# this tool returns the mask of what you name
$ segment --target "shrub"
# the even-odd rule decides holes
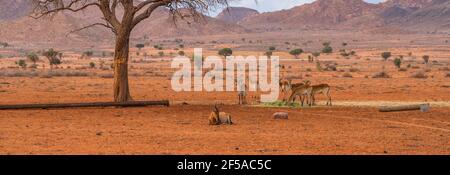
[[[38,60],[39,62],[39,58],[36,53],[32,52],[31,52],[27,54],[27,59],[33,62],[33,65],[35,65]]]
[[[295,50],[291,50],[290,53],[291,55],[295,56],[296,60],[297,59],[299,58],[297,57],[303,53],[303,50],[301,49],[293,49]]]
[[[447,78],[450,77],[450,72],[447,72],[446,76]]]
[[[372,78],[392,78],[386,73],[388,72],[382,71],[380,72],[379,72],[373,75]]]
[[[319,52],[314,52],[311,54],[315,57],[319,57],[321,53]]]
[[[49,63],[52,70],[53,66],[53,65],[57,65],[61,64],[61,55],[63,55],[58,52],[52,49],[50,49],[48,50],[43,52],[43,56],[47,57],[47,58],[49,61]]]
[[[337,71],[336,65],[334,64],[326,64],[325,67],[325,71]]]
[[[263,54],[269,57],[270,57],[274,54],[273,53],[272,51],[268,51]]]
[[[37,77],[39,75],[38,72],[34,71],[35,70],[30,71],[22,70],[13,70],[1,69],[0,72],[0,77]]]
[[[351,68],[350,67],[349,72],[359,72],[360,70],[356,68]]]
[[[381,55],[384,60],[386,61],[392,56],[391,52],[383,52]]]
[[[157,53],[159,54],[158,55],[161,57],[162,57],[166,54],[162,51],[161,51]]]
[[[16,62],[16,64],[22,68],[25,69],[27,66],[26,62],[24,61],[26,60],[22,60],[22,59]]]
[[[184,51],[180,51],[179,50],[178,55],[183,56],[185,56],[185,52]]]
[[[344,52],[339,53],[341,54],[341,56],[346,57],[350,56],[350,54],[344,51]]]
[[[407,68],[399,68],[398,70],[402,72],[406,72],[407,70]]]
[[[45,76],[56,77],[85,77],[91,75],[88,72],[84,71],[66,70],[58,69],[60,70],[56,70],[48,71],[46,74],[42,74]]]
[[[220,50],[219,49],[218,54],[225,57],[230,56],[234,53],[233,52],[231,48],[224,48]]]
[[[95,68],[95,66],[96,66],[94,62],[90,62],[89,64],[90,68]]]
[[[350,73],[346,72],[348,73],[344,73],[342,76],[342,77],[347,78],[353,78],[353,77]]]
[[[450,71],[450,68],[448,67],[443,67],[438,69],[441,71]]]
[[[89,57],[93,56],[94,52],[93,54],[93,51],[85,51],[84,53],[83,51],[83,56],[85,56]]]
[[[4,48],[8,47],[10,45],[6,42],[0,42],[0,46],[2,46]]]
[[[152,47],[159,50],[163,50],[165,49],[161,46],[163,45],[155,45]]]
[[[323,46],[322,50],[322,53],[328,53],[326,54],[331,53],[333,52],[333,48],[331,47],[331,43],[330,42],[327,42],[323,43],[324,48]]]
[[[276,47],[274,46],[270,46],[269,49],[269,51],[275,51],[276,49]]]
[[[30,66],[29,67],[29,68],[36,69],[38,67],[36,66],[38,65],[34,64]]]
[[[398,68],[402,67],[401,66],[402,61],[401,58],[395,58],[393,62],[394,62],[394,65]]]
[[[109,79],[110,78],[114,78],[114,75],[111,73],[105,73],[97,75],[101,78]]]
[[[136,48],[138,48],[140,50],[145,47],[145,44],[143,44],[139,43],[141,44],[136,44]]]
[[[412,76],[409,77],[414,78],[419,78],[423,79],[428,77],[424,72],[419,70],[419,71],[416,72],[410,75]]]

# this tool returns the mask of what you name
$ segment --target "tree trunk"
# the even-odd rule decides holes
[[[132,98],[130,94],[128,76],[128,69],[129,47],[129,39],[131,31],[125,30],[126,31],[121,31],[117,34],[116,39],[115,51],[114,62],[114,102],[123,102],[132,101]]]

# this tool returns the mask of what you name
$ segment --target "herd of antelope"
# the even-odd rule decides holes
[[[327,100],[326,106],[332,106],[330,91],[331,89],[329,85],[325,84],[311,85],[311,82],[308,80],[306,80],[301,83],[292,83],[292,80],[284,79],[280,79],[279,85],[284,98],[281,100],[288,105],[292,105],[295,101],[297,97],[299,98],[302,106],[306,103],[307,105],[311,106],[315,105],[315,94],[322,94],[326,96]],[[247,96],[246,90],[248,86],[241,83],[243,91],[239,91],[238,95],[239,105],[247,105],[246,95]]]
[[[306,80],[301,83],[299,83],[293,84],[291,80],[282,79],[281,81],[280,79],[280,87],[283,94],[284,94],[283,101],[289,105],[290,105],[295,101],[298,96],[301,102],[301,106],[304,106],[305,100],[308,105],[311,106],[315,105],[315,95],[318,94],[323,94],[327,97],[327,101],[326,105],[332,106],[330,91],[331,87],[327,84],[311,85],[311,82],[308,80]]]
[[[279,83],[282,92],[284,96],[283,98],[283,102],[288,104],[286,105],[291,105],[295,101],[298,96],[301,102],[301,106],[304,106],[305,102],[310,106],[315,105],[315,94],[324,94],[327,99],[326,105],[330,106],[332,105],[330,91],[331,87],[327,84],[311,85],[311,83],[308,79],[300,83],[293,84],[291,80],[282,79]],[[213,111],[209,116],[209,125],[220,125],[225,124],[232,125],[233,123],[230,114],[224,112],[220,112],[217,104],[213,107]],[[239,105],[246,105],[246,92],[241,90],[238,94],[239,101]],[[287,95],[289,95],[287,99]],[[247,86],[244,87],[247,88]]]

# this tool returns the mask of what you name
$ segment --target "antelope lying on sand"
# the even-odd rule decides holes
[[[209,116],[209,124],[212,125],[219,125],[223,124],[232,125],[233,123],[230,114],[224,112],[220,112],[218,107],[215,104],[213,111]]]

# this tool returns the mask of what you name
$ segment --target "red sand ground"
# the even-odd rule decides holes
[[[379,113],[375,108],[349,108],[343,107],[300,109],[284,109],[253,107],[224,106],[223,110],[231,113],[236,124],[232,126],[208,126],[207,121],[208,114],[211,110],[209,106],[193,106],[188,105],[167,107],[84,109],[44,110],[0,111],[0,154],[450,154],[450,108],[434,108],[428,113],[417,112]],[[271,118],[271,114],[278,111],[287,111],[290,115],[290,120],[275,120]]]
[[[123,108],[100,108],[43,110],[0,111],[0,154],[450,154],[450,85],[444,69],[449,66],[448,59],[440,59],[438,64],[426,65],[418,58],[409,63],[413,66],[405,72],[400,72],[394,67],[392,61],[384,62],[376,57],[366,61],[365,56],[376,55],[381,51],[366,52],[358,51],[364,58],[334,59],[337,55],[323,56],[320,61],[334,61],[339,63],[338,69],[345,72],[318,72],[314,63],[296,62],[281,62],[286,66],[285,75],[294,77],[294,81],[311,80],[313,84],[326,83],[331,84],[334,107],[319,107],[300,109],[279,108],[245,107],[235,106],[237,93],[198,93],[190,92],[176,93],[170,89],[170,79],[171,73],[169,61],[131,64],[131,93],[136,100],[156,100],[167,99],[176,104],[186,102],[191,105],[176,105],[169,107]],[[50,78],[38,77],[0,77],[0,104],[111,101],[113,79],[96,76],[85,77],[54,77]],[[432,103],[432,110],[426,114],[418,111],[391,113],[379,113],[376,107],[384,103],[421,103],[422,101]],[[225,103],[221,110],[231,113],[236,124],[232,126],[209,126],[207,118],[215,102]],[[279,111],[288,111],[290,116],[290,120],[273,120],[270,115]],[[374,79],[369,77],[381,70],[383,65],[392,78],[386,79]],[[423,69],[429,78],[423,79],[409,78],[410,74]],[[72,68],[82,65],[86,66],[91,60],[67,60]],[[360,70],[350,73],[354,78],[341,77],[352,67]],[[111,72],[91,69],[82,69],[81,71],[104,73]],[[2,65],[14,65],[14,60],[7,60]],[[323,97],[318,96],[318,100],[322,101]]]

